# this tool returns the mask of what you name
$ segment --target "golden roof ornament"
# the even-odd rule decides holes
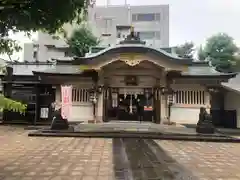
[[[128,37],[125,38],[125,40],[121,41],[120,44],[145,44],[145,42],[140,40],[139,33],[135,34],[134,29],[134,27],[132,26],[130,26],[130,34],[126,36]]]
[[[130,34],[131,38],[134,38],[135,37],[134,28],[132,25],[130,29]]]
[[[134,27],[132,25],[130,28],[130,32],[134,32]]]

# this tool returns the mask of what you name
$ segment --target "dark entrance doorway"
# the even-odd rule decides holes
[[[140,99],[142,99],[144,95],[138,94],[132,95],[134,94],[129,94],[123,95],[125,94],[119,94],[118,101],[119,106],[118,107],[118,112],[117,116],[119,120],[136,121],[139,119],[138,116],[138,108]]]
[[[142,108],[141,115],[141,121],[145,121],[154,122],[155,114],[160,112],[155,110],[155,99],[154,92],[153,88],[147,88],[139,89],[135,91],[130,88],[125,88],[124,90],[120,88],[107,88],[109,89],[105,92],[104,101],[104,121],[106,122],[111,120],[130,121],[140,121],[139,112],[139,104]]]

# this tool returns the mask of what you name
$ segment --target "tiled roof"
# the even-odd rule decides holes
[[[226,83],[222,83],[222,86],[230,90],[234,90],[238,92],[240,92],[240,74],[237,74],[236,77],[229,79],[230,80]]]
[[[48,64],[50,65],[42,65],[26,64],[14,64],[16,65],[11,65],[12,68],[13,66],[13,75],[22,75],[27,76],[31,75],[29,76],[33,75],[33,71],[43,71],[52,67],[54,65]]]
[[[113,45],[109,47],[99,51],[99,52],[86,55],[88,56],[82,57],[77,58],[79,59],[93,59],[106,53],[114,51],[114,52],[118,50],[124,49],[125,52],[125,49],[136,49],[140,51],[153,52],[157,53],[159,55],[165,56],[169,58],[171,60],[180,60],[177,62],[184,62],[184,61],[192,63],[192,59],[188,59],[179,57],[173,54],[169,53],[168,52],[161,49],[157,49],[152,47],[141,44],[116,44],[118,45]]]
[[[218,76],[231,75],[230,73],[226,74],[227,73],[221,73],[208,66],[190,66],[189,68],[188,66],[188,71],[182,73],[183,76]],[[81,74],[82,72],[82,71],[79,66],[80,65],[56,65],[51,68],[47,69],[37,70],[36,71],[44,73],[48,73],[67,74]],[[233,73],[232,75],[234,75]]]
[[[81,74],[82,72],[79,65],[73,65],[69,64],[65,65],[56,65],[53,63],[46,63],[38,64],[34,63],[30,64],[24,63],[19,63],[10,65],[13,69],[13,74],[16,75],[33,75],[33,71],[36,72],[44,73],[61,74]],[[221,73],[217,71],[213,68],[209,66],[193,65],[195,66],[189,66],[187,71],[183,72],[182,73],[183,76],[217,76],[234,75],[234,73]],[[228,84],[232,86],[236,84],[240,84],[240,77],[238,74],[237,77],[230,80]]]
[[[37,70],[33,70],[36,72],[53,74],[66,74],[66,75],[70,74],[68,75],[73,74],[81,74],[83,72],[80,68],[79,65],[58,65],[54,66],[51,68],[40,70],[41,69]]]
[[[233,74],[233,75],[236,73],[222,73],[217,71],[213,68],[209,66],[190,66],[189,68],[188,66],[188,71],[184,72],[182,72],[182,75],[191,76],[220,76],[229,75]]]

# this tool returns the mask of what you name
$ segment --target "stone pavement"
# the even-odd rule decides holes
[[[146,142],[142,140],[109,139],[73,138],[55,138],[31,137],[26,136],[28,132],[20,128],[0,126],[0,138],[1,142],[0,151],[0,179],[9,180],[61,180],[102,180],[113,180],[122,178],[136,180],[137,174],[141,173],[141,177],[160,172],[170,175],[164,179],[174,179],[172,174],[168,170],[175,171],[172,163],[181,165],[200,179],[218,180],[225,179],[229,180],[240,179],[240,144],[222,143],[187,142],[175,141],[158,141]],[[153,144],[156,142],[159,146],[155,150],[162,154],[163,160],[157,161],[153,159],[159,159],[149,149],[148,144]],[[142,169],[142,171],[136,171],[132,169]]]
[[[167,141],[158,141],[157,143],[169,154],[177,161],[184,166],[189,169],[202,180],[240,180],[240,144],[222,143],[193,142],[189,142],[173,141],[175,142]]]

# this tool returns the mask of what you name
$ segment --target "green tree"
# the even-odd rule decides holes
[[[100,41],[99,40],[89,29],[87,26],[81,26],[81,27],[75,30],[74,31],[70,38],[67,39],[67,42],[69,46],[72,53],[73,54],[77,56],[82,57],[88,52],[89,52],[89,48],[94,46],[98,45]]]
[[[31,31],[35,31],[39,30],[47,32],[53,34],[59,30],[66,23],[81,22],[85,16],[87,7],[93,3],[92,0],[17,0],[1,0],[0,3],[0,54],[6,53],[10,56],[14,51],[21,50],[17,43],[9,37],[11,32],[16,33],[16,32],[25,31],[28,36]],[[0,109],[7,109],[17,111],[23,111],[25,106],[18,102],[6,98],[2,95],[0,95]]]
[[[26,105],[21,103],[22,102],[15,101],[5,97],[4,96],[3,94],[0,94],[0,112],[1,112],[5,109],[16,112],[24,113],[26,108]],[[2,66],[1,65],[0,70],[2,74],[6,74],[7,72],[6,73],[6,68]]]
[[[232,68],[235,63],[236,60],[235,55],[238,51],[238,48],[234,42],[232,37],[231,37],[225,33],[220,33],[215,35],[214,35],[208,39],[205,47],[204,50],[203,50],[206,57],[218,71],[221,71],[228,72],[232,71]]]
[[[234,56],[234,61],[232,63],[232,68],[234,72],[240,72],[240,53],[239,52],[235,54],[237,55]]]
[[[175,52],[179,57],[186,58],[193,58],[194,48],[194,43],[192,42],[187,42],[179,46],[177,46],[174,48]]]
[[[17,0],[19,1],[11,0],[1,0],[0,3],[0,53],[6,53],[6,50],[11,50],[19,47],[14,40],[9,39],[9,32],[15,32],[24,31],[28,34],[32,31],[42,30],[47,32],[53,34],[63,26],[63,24],[68,23],[76,22],[78,23],[82,21],[85,16],[87,7],[94,2],[91,0]]]
[[[199,48],[197,53],[198,59],[198,60],[202,61],[206,60],[207,57],[205,52],[204,51],[203,47],[201,45],[200,48]]]
[[[22,102],[15,101],[11,99],[4,97],[1,93],[0,95],[0,109],[1,113],[4,109],[8,109],[6,110],[17,112],[24,113],[26,109],[26,105],[21,103]]]

